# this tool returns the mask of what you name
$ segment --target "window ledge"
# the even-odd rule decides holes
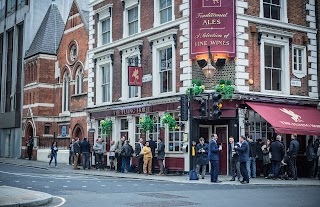
[[[71,96],[73,98],[87,95],[87,93],[82,93],[78,94],[75,94]]]

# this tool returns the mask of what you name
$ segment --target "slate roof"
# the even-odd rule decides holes
[[[87,28],[88,28],[89,22],[89,0],[78,0],[76,1],[79,9],[82,16],[82,18],[86,27]]]
[[[29,49],[26,53],[25,58],[26,58],[39,54],[47,54],[56,55],[57,49],[59,45],[64,29],[65,25],[62,18],[61,14],[56,4],[53,3],[49,8],[45,16]]]

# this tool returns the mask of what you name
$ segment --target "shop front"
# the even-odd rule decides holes
[[[250,135],[255,140],[262,139],[263,143],[267,139],[274,140],[278,133],[282,136],[286,151],[288,149],[291,139],[291,134],[298,134],[297,139],[300,145],[297,161],[298,174],[301,178],[307,176],[307,171],[306,148],[309,139],[315,139],[320,136],[320,112],[315,106],[305,105],[295,105],[259,102],[244,102],[247,106],[244,121],[244,131],[246,135]]]

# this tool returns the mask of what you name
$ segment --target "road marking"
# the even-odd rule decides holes
[[[97,181],[99,183],[102,181]]]
[[[34,183],[37,181],[32,181]]]
[[[62,187],[67,188],[69,186],[64,186]]]
[[[28,189],[32,189],[32,187],[27,187]]]
[[[138,184],[133,184],[134,186],[138,186]]]
[[[61,203],[55,206],[52,207],[59,207],[63,205],[64,203],[65,205],[66,200],[64,198],[56,196],[52,196],[61,200]]]
[[[14,181],[18,183],[21,181]]]
[[[120,187],[123,185],[116,185]]]
[[[116,183],[117,182],[119,181],[112,181]]]
[[[153,185],[155,184],[148,184],[152,186]]]
[[[107,185],[102,185],[100,186],[105,187]]]
[[[49,186],[44,186],[45,188],[49,188]]]
[[[86,182],[88,181],[84,181],[82,182]]]
[[[88,186],[82,186],[84,188]]]
[[[72,181],[67,181],[69,183]]]
[[[52,183],[55,181],[50,181]]]

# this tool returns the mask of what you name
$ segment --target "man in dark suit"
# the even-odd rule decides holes
[[[222,181],[220,181],[218,180],[219,166],[219,151],[223,148],[219,147],[218,148],[217,141],[218,137],[217,134],[214,134],[211,136],[212,140],[210,141],[209,150],[209,157],[211,168],[211,173],[210,171],[211,178],[211,182],[217,183]]]
[[[151,134],[149,137],[149,147],[151,148],[152,156],[152,173],[153,175],[155,171],[155,167],[154,164],[157,160],[157,158],[155,156],[155,152],[156,146],[157,148],[155,141],[154,143],[153,138]]]
[[[240,163],[240,170],[243,177],[243,179],[241,182],[242,184],[249,183],[249,179],[248,172],[246,166],[246,164],[249,159],[249,145],[247,141],[244,139],[246,139],[245,136],[240,136],[240,139],[239,139],[241,146],[235,146],[235,150],[238,152],[239,156],[238,158]]]
[[[86,168],[90,169],[91,168],[90,165],[90,154],[91,148],[90,144],[87,140],[87,138],[84,138],[80,145],[80,151],[82,155],[82,165],[84,170],[86,170]]]
[[[270,146],[271,159],[273,172],[274,177],[273,178],[274,180],[278,179],[280,168],[280,164],[284,156],[285,152],[284,148],[284,144],[282,143],[281,142],[281,136],[277,134],[276,141],[272,142]]]
[[[144,142],[143,138],[140,138],[139,141],[140,142],[136,144],[135,148],[135,152],[138,168],[137,173],[138,171],[138,175],[139,174],[143,173],[143,157],[142,150],[144,146],[143,142]]]
[[[78,159],[80,155],[80,149],[79,138],[77,137],[75,138],[74,149],[74,170],[78,170],[81,168],[78,168]]]
[[[297,134],[292,134],[291,136],[291,140],[290,145],[288,151],[289,160],[289,164],[290,170],[292,174],[292,180],[297,180],[297,171],[296,160],[299,149],[299,142],[297,140]]]

